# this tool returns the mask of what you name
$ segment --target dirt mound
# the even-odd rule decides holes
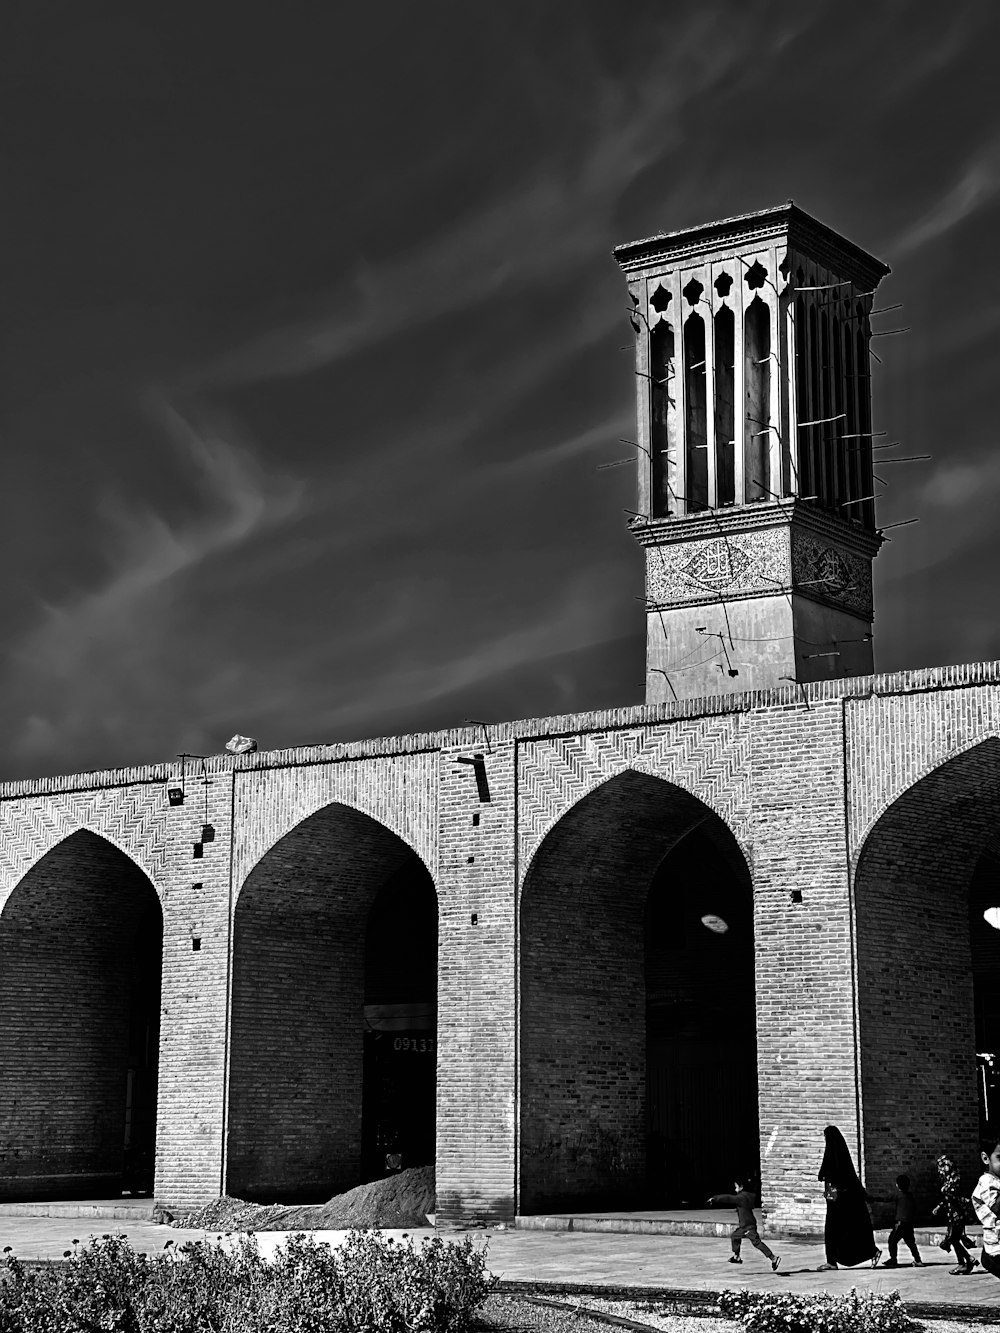
[[[427,1225],[427,1215],[435,1210],[435,1173],[433,1165],[405,1170],[387,1178],[356,1187],[322,1204],[293,1206],[252,1204],[231,1196],[224,1196],[173,1220],[173,1226],[223,1231],[305,1230],[382,1227],[414,1227]]]

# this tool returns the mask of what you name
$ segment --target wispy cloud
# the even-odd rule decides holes
[[[152,505],[132,503],[120,494],[107,493],[99,504],[106,537],[107,569],[102,581],[70,599],[43,604],[39,623],[10,652],[15,677],[7,686],[30,704],[26,722],[12,744],[15,752],[28,759],[48,753],[58,732],[63,746],[85,732],[110,725],[122,708],[137,709],[142,694],[156,689],[158,649],[168,629],[171,598],[178,584],[215,556],[231,550],[303,509],[303,488],[291,477],[264,471],[247,444],[233,437],[219,421],[198,423],[189,419],[160,394],[150,393],[146,403],[173,454],[190,472],[195,486],[192,507],[187,519],[170,521]],[[30,710],[31,701],[45,699],[47,707]]]
[[[684,103],[739,64],[746,23],[727,10],[724,23],[714,6],[683,17],[671,28],[669,42],[650,54],[648,69],[633,80],[628,97],[599,67],[577,73],[593,82],[593,132],[580,159],[544,154],[493,197],[419,245],[380,265],[359,261],[352,283],[298,319],[255,335],[190,374],[186,388],[220,388],[305,374],[335,363],[410,328],[489,304],[498,292],[570,272],[606,244],[609,219],[623,193],[642,171],[680,142],[677,115]]]
[[[889,244],[888,251],[898,258],[911,254],[956,228],[985,205],[994,199],[1000,191],[1000,139],[995,139],[979,149],[965,164],[960,175],[946,192]]]
[[[335,708],[317,711],[317,724],[332,734],[359,726],[371,726],[373,719],[457,695],[482,682],[486,682],[527,663],[582,650],[615,638],[620,632],[621,595],[615,571],[595,569],[573,581],[558,604],[548,606],[525,623],[512,628],[509,624],[478,634],[465,651],[453,654],[443,661],[431,651],[423,653],[423,660],[412,661],[365,682],[363,691],[355,690],[349,699]]]
[[[920,496],[920,504],[929,508],[949,511],[970,505],[985,495],[996,494],[1000,489],[1000,456],[990,455],[974,461],[959,461],[944,463],[934,468],[933,473],[923,487]],[[981,515],[990,522],[995,522],[993,513],[980,510]]]

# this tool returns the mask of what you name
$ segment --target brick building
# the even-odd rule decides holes
[[[873,292],[886,267],[791,205],[620,247],[636,330],[638,501],[631,527],[647,552],[647,704],[638,707],[409,736],[7,783],[0,798],[0,1197],[104,1196],[155,1178],[155,1197],[174,1209],[230,1192],[248,1198],[320,1199],[382,1173],[387,1152],[407,1165],[436,1160],[439,1216],[446,1220],[699,1199],[759,1159],[772,1226],[822,1228],[817,1175],[826,1123],[842,1127],[874,1199],[887,1198],[899,1169],[929,1182],[937,1151],[969,1159],[992,1088],[975,1052],[991,1049],[1000,1019],[1000,937],[983,916],[1000,898],[1000,663],[872,676],[871,563],[877,551],[867,345]]]

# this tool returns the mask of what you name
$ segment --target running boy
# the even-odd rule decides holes
[[[978,1181],[972,1195],[972,1200],[977,1216],[983,1227],[983,1237],[981,1255],[982,1266],[996,1277],[1000,1277],[1000,1137],[996,1136],[982,1140],[981,1158],[985,1169]]]
[[[895,1184],[897,1193],[895,1222],[887,1241],[889,1257],[881,1266],[893,1268],[898,1267],[897,1252],[900,1241],[904,1242],[911,1253],[914,1266],[923,1266],[916,1244],[914,1232],[914,1224],[916,1213],[916,1203],[910,1191],[911,1182],[909,1176],[902,1174],[896,1177]]]
[[[732,1253],[728,1262],[738,1264],[743,1262],[740,1253],[742,1239],[746,1239],[770,1261],[772,1271],[777,1271],[780,1261],[780,1256],[776,1256],[759,1236],[754,1208],[758,1201],[757,1191],[736,1181],[735,1186],[736,1194],[721,1194],[710,1197],[708,1201],[710,1206],[723,1206],[734,1207],[737,1212],[737,1224],[730,1233]]]

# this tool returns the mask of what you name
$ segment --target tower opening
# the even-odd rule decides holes
[[[748,502],[766,499],[771,493],[769,458],[771,429],[770,412],[770,310],[759,297],[755,297],[746,311],[744,340],[745,356],[744,378],[746,398],[744,433],[744,459],[745,497]]]
[[[686,428],[685,434],[687,475],[686,492],[689,510],[696,511],[708,507],[708,443],[706,405],[706,345],[704,320],[696,312],[688,316],[684,326],[684,345]]]
[[[672,327],[665,317],[657,319],[650,336],[650,384],[652,423],[652,513],[659,518],[674,512],[671,493],[673,474],[671,459],[675,444],[672,415],[669,411],[673,390],[670,382],[674,374],[675,339]]]
[[[716,483],[717,490],[716,503],[720,506],[733,505],[735,498],[735,389],[734,385],[735,325],[733,311],[724,305],[715,316],[714,327],[715,357],[714,367],[715,399]]]

